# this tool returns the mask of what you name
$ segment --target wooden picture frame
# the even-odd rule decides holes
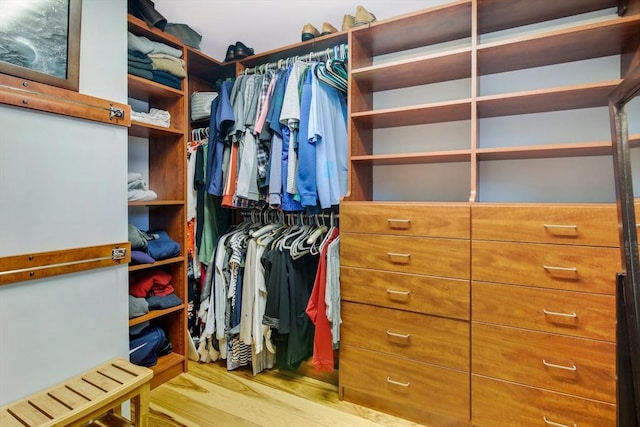
[[[0,73],[9,75],[77,92],[79,87],[81,10],[82,0],[40,0],[36,2],[19,0],[0,0],[0,7],[3,11],[0,17]]]

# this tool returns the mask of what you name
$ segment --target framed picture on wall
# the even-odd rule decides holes
[[[6,74],[78,92],[79,73],[81,10],[81,0],[0,0],[0,73]]]

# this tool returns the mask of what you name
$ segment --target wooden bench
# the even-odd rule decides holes
[[[124,359],[116,359],[44,391],[0,407],[0,427],[101,426],[131,426],[148,427],[148,421],[150,390],[150,383],[153,373],[150,369],[132,364]],[[120,405],[128,400],[132,402],[134,419],[130,421],[120,416]]]

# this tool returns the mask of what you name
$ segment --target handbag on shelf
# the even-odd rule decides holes
[[[191,120],[196,121],[206,119],[211,116],[211,104],[214,99],[218,96],[218,92],[200,92],[196,91],[191,94],[191,98],[190,102],[191,106],[190,110]]]

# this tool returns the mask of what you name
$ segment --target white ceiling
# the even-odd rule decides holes
[[[223,61],[228,45],[241,41],[257,53],[264,52],[300,42],[302,28],[306,23],[310,23],[320,30],[325,20],[341,31],[342,21],[345,14],[355,15],[356,5],[362,5],[380,20],[427,8],[449,2],[449,0],[154,0],[156,9],[170,22],[187,24],[203,36],[200,46],[201,51],[214,58]]]

